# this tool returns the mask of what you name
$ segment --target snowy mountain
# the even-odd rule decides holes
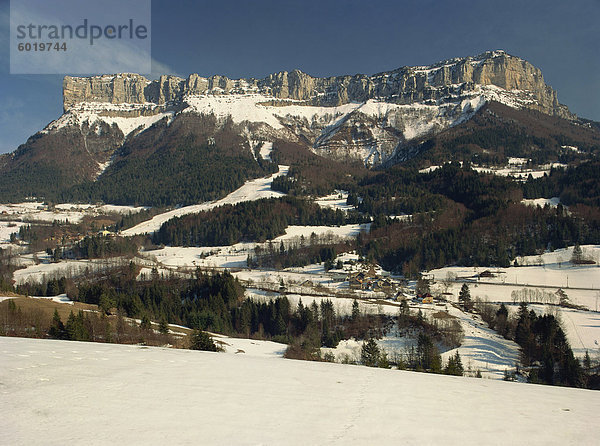
[[[194,73],[186,79],[165,75],[153,81],[136,74],[118,74],[83,78],[65,77],[63,85],[64,114],[0,162],[0,196],[4,201],[21,199],[28,196],[51,198],[58,196],[80,200],[99,199],[122,203],[150,204],[140,196],[116,196],[108,190],[121,189],[113,184],[115,179],[123,177],[143,178],[161,174],[148,170],[162,161],[161,147],[169,146],[171,152],[181,147],[181,139],[193,134],[193,147],[215,146],[216,133],[228,132],[227,150],[245,159],[249,157],[259,165],[248,174],[231,171],[234,176],[260,176],[277,170],[264,167],[271,160],[260,155],[260,147],[274,147],[275,156],[281,144],[292,145],[297,152],[309,151],[318,156],[341,162],[354,161],[368,167],[386,166],[411,159],[426,150],[422,144],[450,129],[462,126],[493,103],[500,103],[512,110],[534,113],[541,119],[553,118],[572,126],[579,124],[578,130],[598,133],[597,129],[587,127],[558,102],[556,92],[544,82],[541,72],[526,61],[501,51],[490,51],[474,57],[452,59],[429,66],[401,68],[380,74],[316,78],[297,70],[272,74],[263,79],[231,79],[221,76],[203,78]],[[202,196],[165,198],[165,204],[190,203],[197,199],[217,198],[236,188],[212,185],[211,192]],[[189,167],[183,153],[171,167],[185,178],[201,173]],[[26,175],[34,175],[34,181],[23,182]],[[567,139],[568,144],[579,145],[577,139]]]
[[[478,56],[448,60],[431,66],[407,67],[370,76],[362,75],[315,78],[298,70],[273,74],[261,80],[251,79],[232,80],[221,76],[206,78],[193,74],[186,79],[173,76],[161,76],[160,80],[150,81],[138,75],[124,74],[86,78],[66,77],[64,83],[64,107],[69,117],[51,125],[53,129],[75,120],[89,122],[99,119],[110,124],[115,122],[115,114],[129,120],[117,123],[126,136],[136,127],[153,121],[147,114],[162,117],[167,110],[214,114],[221,117],[231,116],[235,123],[259,124],[266,128],[250,133],[256,139],[272,133],[291,140],[306,139],[315,153],[335,159],[357,159],[369,166],[385,163],[407,142],[425,136],[430,136],[470,119],[481,106],[491,101],[500,102],[514,108],[534,109],[553,116],[573,118],[566,108],[558,103],[556,93],[545,84],[540,70],[523,60],[501,51],[491,51]],[[90,108],[99,112],[93,117],[89,115]]]

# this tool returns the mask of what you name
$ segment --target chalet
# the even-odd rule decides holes
[[[388,279],[381,279],[381,278],[375,280],[371,282],[371,286],[374,291],[382,291],[388,293],[390,293],[394,291],[394,287],[392,281]]]
[[[425,293],[425,294],[421,296],[421,302],[425,304],[433,304],[433,296],[429,293]]]
[[[491,271],[487,270],[485,270],[479,274],[479,278],[494,278],[495,276]]]
[[[350,288],[357,289],[365,289],[365,285],[366,286],[368,281],[365,273],[364,272],[360,272],[358,273],[352,274],[348,277],[348,281],[350,286]]]

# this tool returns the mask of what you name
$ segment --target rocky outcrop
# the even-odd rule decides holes
[[[567,118],[574,118],[565,106],[559,104],[555,90],[545,84],[541,71],[526,61],[501,51],[492,51],[473,57],[451,59],[431,66],[419,67],[406,67],[370,76],[362,75],[316,78],[297,70],[272,74],[263,79],[245,79],[233,80],[223,76],[205,78],[193,73],[186,79],[174,76],[162,76],[157,80],[151,81],[138,74],[124,74],[97,76],[87,78],[65,77],[63,85],[63,103],[65,111],[81,102],[134,103],[150,103],[166,105],[178,102],[186,95],[253,93],[259,93],[282,99],[300,100],[313,105],[332,106],[353,102],[363,102],[369,99],[379,99],[398,104],[430,103],[471,93],[480,86],[495,86],[503,89],[525,91],[530,99],[525,106],[547,114]]]

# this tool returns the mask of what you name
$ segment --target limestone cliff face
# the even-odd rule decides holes
[[[422,102],[431,104],[449,97],[463,95],[473,91],[479,86],[494,86],[508,90],[519,90],[527,93],[530,100],[525,106],[547,114],[567,118],[574,118],[567,108],[559,103],[555,91],[545,83],[541,71],[526,61],[501,51],[492,51],[473,57],[453,59],[424,67],[406,67],[370,76],[362,75],[316,78],[297,70],[272,74],[263,79],[245,79],[233,80],[223,76],[205,78],[193,73],[186,79],[174,76],[162,76],[157,80],[151,81],[138,74],[124,74],[97,76],[87,78],[65,77],[63,84],[63,102],[65,111],[81,102],[129,103],[136,104],[151,103],[163,106],[179,102],[185,95],[253,93],[261,93],[275,98],[299,100],[311,105],[334,106],[352,102],[363,102],[369,99],[380,99],[390,103],[407,104]]]

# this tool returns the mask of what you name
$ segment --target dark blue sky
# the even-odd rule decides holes
[[[302,0],[207,1],[203,0],[153,0],[152,5],[152,50],[154,75],[168,72],[185,76],[195,72],[205,76],[219,74],[231,77],[263,77],[269,73],[297,68],[315,76],[363,73],[370,74],[407,65],[425,65],[453,57],[475,55],[490,49],[501,49],[527,60],[541,69],[548,84],[558,91],[559,100],[580,116],[600,121],[600,0],[540,0],[468,1]],[[9,74],[8,26],[9,20],[8,1],[2,0],[0,10],[0,153],[11,151],[62,113],[62,76],[35,75],[23,76]]]

